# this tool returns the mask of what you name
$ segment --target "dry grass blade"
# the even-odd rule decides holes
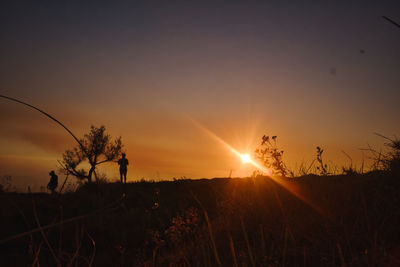
[[[80,229],[77,223],[76,225],[75,236],[75,241],[76,247],[75,251],[73,255],[66,266],[71,266],[74,262],[75,258],[76,259],[75,264],[75,266],[78,266],[78,262],[79,252],[81,247],[83,235],[83,233],[82,226]]]
[[[391,142],[395,141],[379,133],[375,132],[374,133],[374,134],[387,140]]]
[[[89,261],[88,267],[89,265],[89,267],[93,265],[94,260],[96,253],[96,243],[89,233],[86,230],[86,233],[89,238],[91,242],[93,247],[93,251]]]
[[[95,215],[100,212],[107,209],[112,207],[117,204],[124,198],[126,198],[124,194],[121,198],[109,204],[90,213],[78,216],[62,221],[56,223],[52,223],[48,225],[39,227],[19,234],[14,235],[4,239],[0,240],[0,244],[2,244],[15,239],[23,237],[27,235],[57,226],[61,224],[64,224],[72,222],[86,218]]]
[[[33,201],[33,208],[35,220],[38,226],[40,232],[53,257],[57,264],[57,266],[61,266],[61,264],[58,257],[56,256],[54,251],[51,245],[48,240],[46,235],[44,232],[43,228],[42,228],[38,217],[36,208],[35,201]]]
[[[315,159],[313,159],[309,166],[306,170],[306,174],[308,174],[313,166],[315,162]]]
[[[337,247],[338,251],[341,261],[341,265],[342,267],[346,267],[346,265],[342,250],[341,246],[339,242],[337,242]]]
[[[233,236],[229,235],[230,247],[231,251],[234,264],[233,266],[238,267],[238,265],[236,255],[235,249],[232,237]]]
[[[58,252],[58,258],[60,259],[62,256],[62,248],[63,232],[63,207],[61,203],[60,204],[60,226],[59,235]]]
[[[240,216],[240,220],[243,234],[244,236],[247,247],[250,260],[251,263],[253,267],[255,267],[255,262],[251,247],[249,241],[247,233],[244,222],[242,216]]]
[[[31,266],[33,267],[34,266],[39,266],[37,267],[41,266],[39,264],[39,256],[43,242],[42,241],[39,245],[38,249],[36,250],[34,259]]]
[[[69,175],[67,174],[65,179],[58,193],[61,197],[62,193],[62,192],[68,179]]]
[[[285,266],[286,262],[287,247],[288,239],[288,227],[286,226],[285,225],[284,241],[284,245],[282,253],[282,266]]]
[[[32,254],[33,258],[31,266],[33,267],[36,266],[40,267],[39,262],[39,257],[43,243],[45,241],[41,240],[41,241],[37,247],[36,249],[35,246],[32,234],[29,234],[29,243],[30,253]],[[28,229],[31,228],[29,223],[24,213],[20,208],[20,207],[13,202],[13,206],[17,209],[23,218],[26,225],[27,225]],[[49,230],[48,232],[45,234],[48,234]]]
[[[210,237],[212,244],[213,250],[218,266],[221,266],[221,262],[219,256],[216,245],[213,233],[212,226],[209,219],[208,214],[206,210],[203,210],[204,214],[207,224]]]
[[[264,228],[262,224],[258,225],[260,226],[260,230],[261,242],[261,246],[262,258],[264,259],[266,256],[266,248],[265,243],[264,232]]]
[[[352,166],[353,161],[350,155],[343,150],[340,151],[350,160],[351,166]]]
[[[199,205],[202,208],[204,216],[205,217],[209,233],[210,239],[212,244],[213,250],[218,266],[222,266],[219,255],[217,249],[214,237],[211,223],[209,219],[207,211],[195,195],[191,192],[192,195],[195,200]]]
[[[38,249],[35,249],[35,247],[32,234],[29,234],[29,240],[30,254],[31,252],[33,256],[34,254],[34,261],[33,261],[34,263],[36,259],[37,261],[38,254],[40,253],[40,249],[42,244],[40,244]],[[29,230],[31,227],[29,222],[25,215],[25,214],[21,209],[16,203],[12,202],[12,204],[20,214],[23,218],[26,225]],[[31,265],[34,266],[34,264]]]

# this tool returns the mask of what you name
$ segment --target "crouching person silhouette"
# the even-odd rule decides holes
[[[120,164],[120,177],[121,183],[126,183],[127,170],[127,166],[129,165],[128,159],[124,156],[126,156],[125,153],[122,153],[122,159],[121,157],[118,161],[119,166]],[[123,180],[124,177],[124,182]]]
[[[58,185],[58,177],[53,170],[49,173],[50,177],[51,175],[50,180],[47,186],[47,187],[53,194],[56,193],[55,190]]]

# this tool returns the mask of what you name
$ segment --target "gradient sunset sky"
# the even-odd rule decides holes
[[[369,144],[378,147],[385,141],[372,133],[377,132],[391,137],[400,132],[400,29],[382,18],[386,16],[400,23],[400,1],[198,1],[134,1],[101,3],[95,1],[2,2],[0,10],[1,28],[0,94],[20,99],[41,108],[63,122],[79,137],[88,131],[91,125],[105,125],[112,137],[121,135],[131,167],[128,171],[128,180],[152,179],[227,177],[232,169],[232,176],[249,176],[254,168],[242,164],[238,158],[193,122],[198,122],[241,152],[253,153],[263,134],[276,135],[289,165],[296,169],[301,162],[312,162],[317,144],[326,149],[325,155],[330,166],[348,164],[349,160],[341,151],[346,151],[359,165],[363,156],[359,149]],[[0,99],[0,175],[12,175],[14,184],[22,188],[28,184],[35,188],[47,184],[49,171],[57,168],[64,150],[75,145],[75,141],[60,127],[39,113],[19,104]],[[111,179],[117,178],[118,167],[115,163],[103,169]]]

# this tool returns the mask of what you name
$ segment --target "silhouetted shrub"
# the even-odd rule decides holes
[[[268,169],[272,171],[272,175],[276,175],[285,177],[288,175],[294,176],[292,172],[287,167],[283,160],[283,155],[284,151],[279,149],[278,149],[276,140],[278,136],[271,136],[271,137],[263,135],[261,144],[259,148],[255,150],[255,158],[261,161],[261,163]]]
[[[372,154],[373,163],[372,168],[374,170],[381,170],[398,174],[400,173],[400,140],[396,137],[393,139],[387,137],[377,133],[375,134],[389,141],[384,144],[386,148],[386,152],[381,150],[378,151],[370,147],[366,150]]]
[[[3,175],[0,179],[0,193],[3,192],[9,192],[11,190],[12,186],[12,177],[9,175]]]

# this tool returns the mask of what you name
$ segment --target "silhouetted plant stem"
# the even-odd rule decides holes
[[[75,140],[78,143],[85,153],[86,153],[86,151],[84,147],[77,137],[73,134],[71,130],[68,129],[65,125],[55,118],[46,112],[32,105],[17,99],[3,95],[0,95],[0,97],[6,99],[22,104],[27,106],[38,111],[43,114],[49,118],[54,121],[65,129]]]
[[[315,167],[317,168],[317,169],[320,173],[320,175],[324,176],[329,175],[329,172],[327,170],[327,164],[326,164],[323,162],[322,155],[324,151],[324,149],[323,149],[318,146],[316,147],[317,151],[317,154],[316,159],[320,166]]]
[[[86,233],[91,242],[93,246],[93,251],[88,265],[89,267],[93,265],[95,254],[96,256],[96,243],[89,233],[86,230]]]
[[[341,266],[344,267],[346,267],[345,261],[342,250],[341,246],[339,242],[337,242],[337,247],[341,262]]]
[[[35,202],[33,200],[33,208],[35,220],[39,229],[40,232],[43,238],[53,257],[57,264],[57,266],[61,266],[61,262],[60,262],[58,257],[56,256],[54,251],[50,243],[47,238],[46,234],[44,232],[43,228],[42,228],[37,214]]]
[[[233,264],[233,266],[238,267],[238,263],[237,262],[235,249],[232,237],[233,236],[229,235],[230,247],[233,259],[234,266]]]
[[[399,28],[400,28],[400,24],[399,24],[393,20],[385,16],[382,16],[382,18],[384,18],[386,20]]]
[[[71,222],[72,222],[86,218],[94,215],[105,209],[110,208],[115,205],[121,202],[122,199],[126,197],[125,196],[124,194],[123,196],[114,202],[113,202],[109,204],[90,213],[78,216],[61,221],[56,223],[52,223],[48,225],[39,227],[25,232],[23,233],[17,234],[7,238],[0,240],[0,244],[2,244],[15,239],[37,232],[57,226],[61,224],[65,224]]]
[[[240,216],[240,219],[242,230],[245,240],[248,251],[249,256],[250,260],[251,263],[253,267],[255,267],[255,262],[252,251],[249,241],[246,229],[242,216]]]
[[[284,237],[284,245],[282,253],[282,266],[284,267],[286,262],[286,254],[287,250],[288,234],[288,228],[286,224],[285,228]]]
[[[222,266],[219,255],[217,249],[215,241],[211,223],[209,219],[208,213],[197,197],[191,192],[192,195],[196,202],[199,204],[203,211],[204,217],[205,217],[209,233],[210,239],[212,244],[213,250],[218,266]]]

